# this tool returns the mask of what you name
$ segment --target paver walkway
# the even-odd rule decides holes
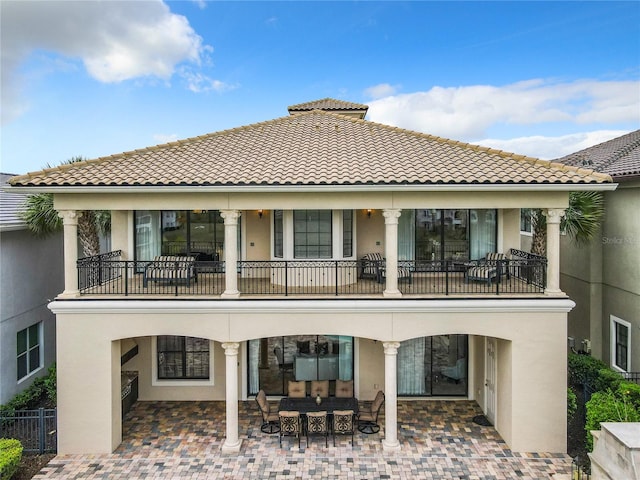
[[[300,450],[295,439],[285,438],[280,449],[277,435],[265,435],[260,430],[260,420],[255,402],[240,402],[240,433],[243,443],[239,454],[222,453],[220,449],[225,435],[225,402],[138,402],[126,417],[123,429],[123,442],[113,455],[58,455],[34,479],[248,479],[424,479],[507,480],[516,479],[539,480],[570,472],[571,460],[567,455],[551,454],[520,454],[511,452],[493,427],[481,426],[473,422],[473,417],[482,413],[475,402],[463,400],[459,401],[430,400],[425,401],[398,401],[398,438],[402,448],[396,453],[383,452],[381,443],[384,433],[384,418],[380,434],[373,435],[356,433],[353,447],[348,436],[339,436],[335,448],[330,437],[328,448],[322,439],[314,437],[308,446],[304,438]]]

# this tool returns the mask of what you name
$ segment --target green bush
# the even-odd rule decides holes
[[[567,388],[567,421],[569,422],[573,417],[577,409],[577,397],[575,393],[572,388]]]
[[[56,365],[54,362],[49,369],[47,377],[45,377],[44,382],[44,386],[46,391],[47,397],[51,403],[55,405],[57,401],[57,370]]]
[[[608,368],[603,368],[597,371],[597,376],[593,379],[592,388],[596,391],[605,391],[609,390],[616,391],[621,382],[625,379],[617,372],[607,367]]]
[[[636,422],[640,421],[640,409],[634,404],[633,397],[636,393],[628,389],[619,387],[617,391],[608,390],[604,392],[596,392],[586,404],[586,422],[585,426],[587,450],[592,452],[593,446],[593,439],[590,433],[591,430],[600,430],[600,422]],[[624,385],[629,382],[623,382]]]
[[[609,368],[605,363],[589,355],[578,354],[570,353],[568,359],[568,374],[570,383],[574,385],[580,385],[586,383],[590,385],[593,385],[599,375],[600,370]]]
[[[0,479],[5,480],[9,480],[17,470],[21,460],[23,448],[19,440],[13,439],[0,438]]]
[[[43,400],[47,397],[54,405],[56,402],[56,390],[57,386],[56,377],[56,365],[54,364],[49,368],[47,376],[36,378],[33,382],[27,389],[13,397],[7,404],[0,406],[0,410],[18,410],[34,408]]]
[[[640,385],[625,380],[620,383],[617,388],[616,392],[617,396],[624,399],[640,413]]]

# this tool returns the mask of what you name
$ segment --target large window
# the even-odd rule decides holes
[[[250,340],[248,344],[248,371],[249,395],[257,394],[260,389],[264,390],[268,395],[287,395],[288,381],[293,380],[305,381],[316,380],[329,380],[331,395],[335,392],[335,380],[353,380],[353,337],[332,335],[298,335],[300,336],[273,337]]]
[[[630,345],[630,340],[631,324],[628,322],[612,315],[610,316],[611,324],[611,363],[614,368],[623,371],[628,372],[630,368],[630,360],[631,356]]]
[[[397,387],[399,395],[410,396],[423,396],[428,395],[439,396],[462,396],[467,395],[468,335],[438,335],[429,337],[421,337],[401,342],[398,352],[397,365]]]
[[[224,236],[224,222],[218,210],[166,210],[162,211],[135,211],[136,260],[151,260],[158,255],[194,255],[198,261],[219,261],[223,259]]]
[[[496,210],[492,209],[474,209],[470,210],[456,209],[447,210],[437,209],[425,210],[403,210],[398,224],[399,234],[398,252],[400,260],[439,261],[463,261],[485,257],[488,252],[495,252],[496,246],[497,231]]]
[[[157,336],[157,369],[158,379],[209,379],[210,375],[210,342],[206,339],[193,337],[173,336]]]
[[[42,323],[40,322],[22,330],[17,333],[17,380],[24,378],[42,366],[41,343],[41,335]]]
[[[328,258],[332,258],[332,214],[331,210],[296,210],[294,213],[294,258],[303,259]]]

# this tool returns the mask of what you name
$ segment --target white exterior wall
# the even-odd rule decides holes
[[[381,341],[400,341],[415,337],[457,333],[500,338],[498,349],[498,421],[496,428],[514,451],[541,451],[564,452],[566,448],[566,362],[565,355],[566,313],[572,304],[565,299],[520,301],[366,301],[255,301],[248,304],[241,301],[184,301],[180,302],[156,301],[54,302],[51,307],[58,316],[59,355],[58,361],[59,453],[109,453],[121,442],[120,402],[120,338],[160,335],[181,335],[207,338],[220,342],[243,342],[249,339],[270,336],[320,333],[352,336],[363,339],[358,342],[355,377],[357,395],[363,399],[372,399],[375,385],[384,386],[384,368],[371,368],[384,362]],[[223,360],[217,343],[215,349],[214,387],[208,392],[197,387],[183,387],[188,393],[174,391],[168,387],[158,389],[142,387],[143,395],[156,399],[224,399]],[[238,367],[239,398],[246,398],[240,376],[242,370]],[[471,376],[481,377],[478,372],[484,366],[471,364]],[[147,361],[148,357],[143,346],[138,361]],[[531,411],[535,411],[538,420],[531,422]]]

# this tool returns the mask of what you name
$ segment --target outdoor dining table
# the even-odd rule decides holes
[[[334,397],[322,398],[321,404],[317,404],[315,397],[293,398],[285,397],[281,399],[279,406],[279,411],[298,411],[302,416],[309,412],[327,411],[328,415],[332,415],[334,410],[353,410],[357,416],[358,411],[358,399],[354,397],[341,398],[343,397]]]

